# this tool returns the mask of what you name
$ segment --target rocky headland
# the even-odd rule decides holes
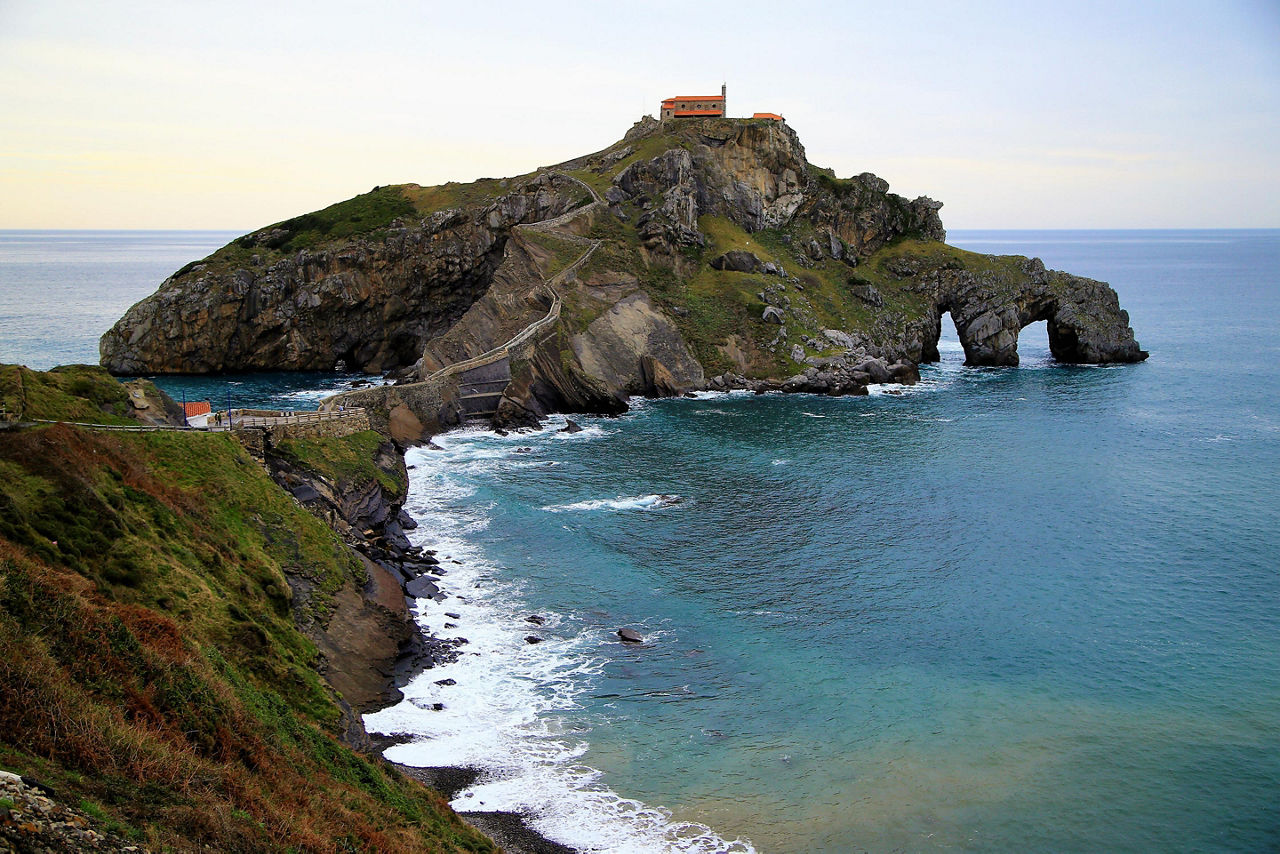
[[[1037,259],[969,253],[947,245],[936,201],[901,198],[871,173],[842,179],[810,163],[794,130],[773,120],[714,119],[660,122],[645,118],[609,148],[520,177],[461,185],[381,187],[343,203],[258,230],[174,274],[101,338],[102,363],[116,374],[345,368],[396,374],[402,384],[347,399],[383,413],[377,425],[409,442],[478,414],[504,426],[530,422],[552,411],[619,412],[630,394],[675,395],[708,387],[858,394],[871,382],[913,381],[919,364],[935,360],[943,315],[951,314],[970,366],[1016,366],[1018,331],[1032,322],[1047,321],[1052,355],[1067,363],[1135,362],[1145,358],[1114,292],[1107,284],[1046,269]]]

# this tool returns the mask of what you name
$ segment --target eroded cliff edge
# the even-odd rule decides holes
[[[115,373],[350,368],[423,380],[441,368],[494,350],[540,321],[539,334],[502,356],[501,379],[507,380],[497,419],[515,422],[557,410],[615,411],[628,394],[663,394],[730,385],[846,393],[889,375],[909,380],[917,363],[935,360],[943,313],[952,314],[970,365],[1017,365],[1017,333],[1030,322],[1047,321],[1053,356],[1063,362],[1134,362],[1146,358],[1110,285],[1046,269],[1037,259],[976,254],[947,246],[937,201],[898,197],[874,174],[842,179],[808,162],[796,133],[784,123],[766,120],[711,119],[660,123],[646,118],[608,149],[516,178],[430,188],[387,187],[244,236],[166,280],[158,292],[132,308],[101,340],[102,363]],[[468,413],[456,383],[427,394],[380,392],[384,413],[400,406],[425,432]]]

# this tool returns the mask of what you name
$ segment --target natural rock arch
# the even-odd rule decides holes
[[[1031,323],[1046,321],[1050,353],[1058,362],[1099,364],[1142,361],[1147,355],[1135,341],[1127,312],[1120,308],[1116,291],[1104,283],[1055,271],[1046,271],[1039,259],[1028,259],[1022,267],[1026,277],[1014,282],[954,269],[938,271],[933,310],[925,317],[920,362],[937,362],[942,314],[950,313],[965,354],[966,366],[1018,366],[1018,333]]]

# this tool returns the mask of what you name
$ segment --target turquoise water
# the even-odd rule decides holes
[[[407,702],[369,717],[369,726],[419,735],[390,755],[412,763],[480,765],[488,776],[457,799],[460,808],[522,808],[543,831],[586,849],[617,851],[1050,851],[1273,850],[1280,848],[1280,408],[1280,232],[952,232],[952,243],[979,251],[1039,255],[1050,266],[1113,282],[1151,359],[1140,365],[1089,369],[1052,364],[1042,323],[1024,332],[1020,369],[965,369],[953,334],[917,388],[853,399],[735,395],[643,403],[621,419],[582,419],[582,434],[460,432],[438,438],[443,450],[412,450],[414,539],[449,556],[445,603],[419,602],[421,621],[438,633],[469,638],[459,662],[427,673],[407,689]],[[96,359],[96,339],[124,309],[201,250],[179,255],[165,235],[104,237],[103,261],[163,267],[146,286],[86,277],[57,303],[40,304],[40,285],[15,264],[0,234],[0,358],[41,366]],[[60,274],[56,234],[39,252],[50,282],[95,264],[77,253]],[[326,377],[256,377],[268,397],[306,391]],[[612,633],[621,625],[640,629],[647,643],[623,647]]]
[[[1040,254],[1049,264],[1114,282],[1152,359],[1142,365],[1101,368],[1055,366],[1042,325],[1024,333],[1021,369],[966,369],[954,338],[917,388],[864,398],[718,396],[646,403],[621,419],[588,420],[585,434],[450,434],[442,451],[413,451],[419,538],[462,562],[446,579],[464,599],[422,604],[424,622],[483,653],[422,677],[401,707],[370,717],[370,725],[424,737],[388,755],[421,765],[464,760],[493,770],[458,806],[531,810],[549,835],[597,850],[722,850],[731,842],[762,851],[1025,850],[1271,850],[1280,844],[1280,494],[1280,413],[1276,365],[1280,234],[1070,233],[956,234],[956,243],[983,251]],[[642,649],[617,644],[613,629],[634,626],[651,640]],[[551,618],[540,628],[522,621],[530,612]]]

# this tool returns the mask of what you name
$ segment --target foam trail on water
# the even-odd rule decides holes
[[[406,460],[413,467],[406,509],[421,525],[410,538],[435,551],[447,573],[437,580],[445,601],[416,600],[416,620],[439,638],[467,638],[456,661],[424,671],[406,686],[402,703],[364,716],[369,731],[407,736],[410,740],[385,751],[388,759],[411,766],[471,766],[484,772],[475,785],[459,793],[451,805],[460,810],[520,812],[543,835],[582,850],[627,854],[649,852],[754,852],[749,842],[726,840],[704,825],[673,820],[669,812],[620,795],[609,787],[601,772],[580,763],[589,743],[590,725],[573,714],[605,661],[597,652],[609,641],[605,628],[584,627],[570,615],[539,613],[540,623],[526,620],[532,613],[522,596],[519,582],[491,563],[473,539],[489,522],[468,477],[496,465],[516,465],[532,443],[545,448],[558,441],[587,441],[604,434],[598,425],[585,425],[582,433],[558,433],[555,423],[541,431],[501,437],[473,430],[436,437],[440,450],[411,449]],[[650,495],[599,502],[584,502],[563,509],[652,509],[673,496]]]
[[[560,505],[550,505],[540,508],[550,512],[607,510],[611,511],[636,510],[649,510],[665,508],[681,503],[681,496],[668,494],[650,494],[634,497],[619,497],[615,499],[602,499],[588,500]]]

